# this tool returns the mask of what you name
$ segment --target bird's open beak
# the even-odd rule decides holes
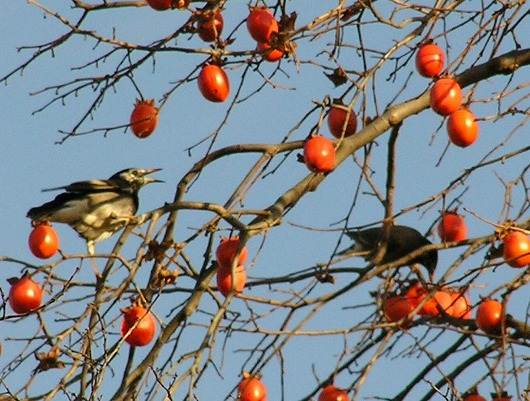
[[[152,168],[154,169],[149,169],[143,170],[142,175],[142,176],[146,176],[162,170],[161,168]],[[149,177],[144,177],[145,183],[145,184],[158,182],[159,183],[164,183],[164,181]]]

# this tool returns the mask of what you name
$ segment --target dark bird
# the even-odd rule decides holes
[[[411,227],[396,225],[398,226],[391,226],[386,251],[380,263],[381,264],[391,263],[415,251],[424,246],[433,244],[419,232]],[[376,227],[357,231],[350,231],[346,234],[356,242],[349,248],[339,253],[339,255],[361,255],[365,256],[366,260],[370,260],[376,255],[379,245],[383,239],[383,227]],[[437,250],[430,250],[416,257],[410,261],[410,264],[418,263],[424,266],[432,277],[437,264],[438,258]]]
[[[29,210],[27,216],[36,224],[47,221],[68,224],[87,242],[88,253],[94,255],[94,243],[108,238],[122,228],[134,221],[139,204],[138,193],[141,188],[150,183],[162,181],[147,176],[162,169],[148,169],[128,168],[113,175],[107,180],[94,180],[75,182],[65,186],[43,190],[43,191],[62,190],[66,191],[56,196],[54,200]]]

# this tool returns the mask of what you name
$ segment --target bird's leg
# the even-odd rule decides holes
[[[49,220],[31,220],[31,226],[34,227],[35,227],[42,224],[51,225]]]
[[[93,241],[87,241],[87,250],[90,257],[93,269],[97,279],[99,280],[102,277],[98,270],[94,256],[95,252],[95,245]]]

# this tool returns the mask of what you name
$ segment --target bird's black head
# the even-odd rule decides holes
[[[123,189],[131,189],[134,191],[138,191],[142,187],[150,183],[159,182],[163,182],[163,181],[149,177],[148,175],[161,170],[160,168],[150,169],[129,168],[116,173],[108,179],[119,185],[118,186]]]
[[[431,250],[422,255],[418,260],[418,262],[424,266],[427,270],[431,276],[433,275],[437,265],[438,261],[438,254],[437,250]]]

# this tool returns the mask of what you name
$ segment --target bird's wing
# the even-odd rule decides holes
[[[40,206],[32,208],[28,211],[27,216],[33,220],[38,221],[53,221],[68,224],[72,223],[79,218],[79,214],[86,211],[88,207],[88,198],[85,198],[81,193],[73,193],[65,192],[58,195],[52,200]]]
[[[59,194],[53,200],[42,205],[29,210],[27,216],[33,220],[38,221],[48,221],[71,224],[82,221],[90,225],[96,224],[91,220],[99,220],[103,223],[106,223],[109,217],[114,214],[118,216],[130,216],[135,214],[138,206],[134,198],[126,197],[115,191],[91,191],[90,193],[70,192],[64,192]]]
[[[75,182],[65,186],[43,189],[43,193],[44,192],[59,190],[64,190],[71,193],[86,193],[97,192],[110,191],[114,190],[119,187],[111,181],[105,180],[89,180],[83,181]]]
[[[406,226],[396,226],[392,229],[389,241],[390,242],[396,245],[396,247],[403,250],[403,256],[420,248],[431,243],[428,239],[424,237],[421,233],[414,229]]]

